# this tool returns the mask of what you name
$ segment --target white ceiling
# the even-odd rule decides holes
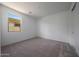
[[[38,18],[46,16],[57,13],[63,11],[69,10],[70,6],[71,6],[71,2],[5,2],[1,3],[11,8],[23,13],[29,15],[33,16]]]

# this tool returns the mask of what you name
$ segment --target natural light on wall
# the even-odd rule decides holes
[[[21,32],[21,25],[22,17],[8,13],[8,32]]]

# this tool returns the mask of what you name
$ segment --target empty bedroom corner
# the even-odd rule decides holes
[[[78,44],[79,38],[79,7],[79,3],[77,2],[1,2],[0,7],[0,15],[1,13],[0,20],[0,41],[1,57],[78,57],[79,55],[79,42]]]

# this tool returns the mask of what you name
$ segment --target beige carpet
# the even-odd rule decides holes
[[[78,56],[77,55],[74,48],[67,43],[65,43],[53,40],[49,40],[40,38],[32,38],[34,39],[27,40],[17,43],[6,46],[5,46],[1,48],[2,56],[3,57],[7,56],[7,57],[11,56],[9,57],[63,57],[61,56],[66,57],[72,57],[70,56],[74,57]]]

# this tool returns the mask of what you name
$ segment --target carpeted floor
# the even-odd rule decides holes
[[[70,56],[75,57],[77,56],[77,55],[74,48],[71,46],[69,44],[57,41],[44,39],[40,38],[32,38],[34,39],[27,40],[17,43],[6,46],[5,46],[1,48],[2,56],[3,57],[7,56],[8,57],[72,57]]]

